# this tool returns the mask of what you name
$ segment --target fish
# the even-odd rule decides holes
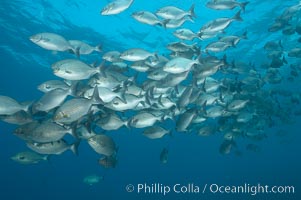
[[[277,41],[279,42],[271,41],[266,42],[263,48],[267,51],[281,50],[283,49],[282,42],[281,40]]]
[[[199,63],[198,60],[193,60],[185,58],[179,57],[177,57],[172,59],[165,64],[163,68],[164,71],[167,72],[174,74],[178,74],[189,71],[191,70],[192,66]]]
[[[76,130],[75,128],[77,138],[81,140],[81,139],[86,140],[93,136],[97,135],[96,134],[92,129],[90,130],[88,130],[88,127],[86,127],[88,124],[86,126],[82,125],[78,127],[76,127]]]
[[[111,156],[116,154],[117,150],[115,143],[112,138],[106,135],[102,134],[98,134],[96,135],[91,137],[87,139],[87,141],[90,146],[93,150],[99,154],[107,156]]]
[[[143,128],[152,126],[158,121],[162,121],[164,118],[164,116],[156,116],[150,113],[146,112],[140,112],[129,119],[129,125],[130,127],[139,128]]]
[[[250,100],[246,99],[248,100],[243,100],[237,99],[228,104],[227,109],[227,110],[231,111],[231,112],[240,110],[244,108]]]
[[[224,140],[220,146],[219,150],[220,154],[225,155],[230,153],[233,147],[236,147],[236,144],[234,140]]]
[[[194,22],[193,19],[192,19],[189,17],[185,16],[179,19],[167,19],[162,21],[164,22],[162,22],[164,27],[167,28],[171,29],[172,28],[178,28],[182,26],[186,21]]]
[[[15,132],[16,135],[20,134],[21,139],[23,137],[27,140],[39,143],[45,143],[55,141],[57,141],[61,139],[66,135],[64,134],[69,134],[73,136],[74,138],[78,138],[75,132],[72,128],[63,127],[51,121],[44,121],[42,122],[37,124],[32,128],[28,130],[24,129],[25,131],[20,132],[16,131]]]
[[[125,96],[124,97],[126,88],[121,88],[118,90],[112,91],[111,89],[104,87],[97,87],[98,93],[99,93],[99,97],[102,101],[104,103],[108,103],[117,98],[126,103]],[[84,97],[88,99],[91,99],[93,96],[94,88],[89,88],[91,89],[86,90],[84,94]]]
[[[225,30],[233,21],[241,21],[243,20],[240,15],[241,11],[239,11],[231,18],[220,18],[210,21],[203,26],[202,27],[199,32],[199,33],[200,38],[203,34],[211,34],[221,32]]]
[[[26,143],[28,148],[40,154],[48,154],[59,155],[63,153],[68,150],[70,150],[76,155],[78,155],[78,148],[80,141],[80,140],[72,144],[68,144],[64,139],[59,139],[61,140],[44,143],[39,143],[31,141],[27,141]]]
[[[103,176],[93,175],[89,175],[85,177],[84,176],[83,183],[87,184],[91,186],[98,183],[105,178]]]
[[[55,112],[53,116],[53,121],[58,122],[56,123],[70,124],[81,118],[89,113],[90,110],[93,105],[103,104],[103,102],[99,97],[98,89],[96,87],[94,90],[93,96],[91,99],[81,98],[77,98],[71,99],[63,103]]]
[[[111,130],[117,130],[124,126],[128,127],[129,125],[127,120],[123,120],[115,113],[107,113],[105,114],[100,116],[98,120],[96,121],[96,125],[100,127],[104,130],[110,131]]]
[[[102,51],[102,45],[98,45],[94,47],[82,41],[78,40],[68,40],[69,43],[75,51],[75,52],[72,51],[73,54],[74,52],[77,56],[91,54],[93,51],[100,52]]]
[[[251,2],[245,1],[247,2],[238,2],[235,0],[211,0],[206,3],[206,7],[216,10],[226,10],[230,9],[230,10],[234,9],[234,8],[239,6],[240,7],[242,11],[246,11],[245,10],[246,5],[250,3]]]
[[[189,130],[187,129],[192,123],[193,119],[196,117],[197,113],[196,109],[195,108],[191,108],[187,110],[182,114],[181,114],[176,122],[176,131],[181,132],[186,132]]]
[[[31,151],[23,151],[25,152],[20,152],[15,155],[11,157],[12,160],[18,163],[26,165],[32,164],[36,164],[42,161],[49,161],[49,155],[41,155]]]
[[[143,103],[144,105],[145,100],[145,96],[137,96],[130,94],[125,94],[125,102],[121,100],[116,98],[112,101],[111,102],[104,105],[106,107],[112,110],[117,111],[123,111],[130,110],[136,108],[139,104]]]
[[[156,126],[149,127],[143,131],[143,135],[150,139],[159,139],[165,136],[166,135],[171,135],[171,131],[169,130],[167,130],[161,127],[162,126],[158,126],[154,125]]]
[[[164,79],[169,73],[162,70],[164,69],[161,68],[157,68],[159,69],[155,69],[149,72],[147,76],[148,79],[151,79],[157,81]]]
[[[156,15],[148,11],[137,11],[133,13],[132,14],[131,16],[136,20],[142,23],[150,25],[154,25],[165,26],[162,22],[163,21],[160,21]]]
[[[198,55],[200,51],[199,46],[198,48],[196,43],[191,45],[188,45],[184,43],[180,42],[173,42],[175,43],[170,43],[167,45],[167,49],[168,49],[172,51],[179,52],[183,52],[192,51],[196,53]]]
[[[290,50],[289,49],[288,56],[291,57],[301,58],[301,48],[295,47],[297,48],[294,48]]]
[[[32,103],[33,102],[29,102],[27,103],[21,104],[14,99],[10,97],[6,96],[4,96],[0,95],[0,115],[12,115],[22,110],[26,112],[27,112]]]
[[[211,126],[209,125],[205,125],[201,127],[198,129],[197,135],[202,136],[208,136],[213,135],[216,131],[216,126],[212,125]]]
[[[117,165],[118,161],[116,157],[117,156],[104,156],[98,160],[99,165],[100,165],[105,168],[115,168]]]
[[[177,29],[177,30],[173,32],[173,35],[182,40],[188,40],[190,41],[196,38],[199,38],[199,35],[195,33],[189,29],[183,28],[179,29]]]
[[[247,31],[245,31],[241,36],[237,36],[233,35],[221,37],[219,39],[220,42],[225,42],[230,44],[235,47],[240,41],[242,39],[248,39],[247,35]]]
[[[101,11],[101,15],[115,15],[120,13],[124,11],[129,8],[132,4],[134,0],[115,0],[105,6]]]
[[[47,112],[59,106],[64,102],[67,97],[67,96],[71,94],[71,90],[66,90],[59,88],[57,88],[46,93],[37,101],[33,104],[33,110],[36,111],[42,111]]]
[[[161,80],[156,84],[158,88],[174,87],[174,86],[178,85],[187,78],[188,75],[190,71],[188,70],[181,73],[172,74],[168,74],[165,78]],[[170,71],[171,69],[173,66],[168,67]],[[165,71],[164,68],[163,70]],[[184,65],[183,67],[185,67]]]
[[[141,61],[145,60],[150,57],[156,57],[156,53],[151,53],[143,49],[139,48],[132,48],[134,49],[129,49],[120,54],[120,58],[127,61]]]
[[[216,53],[225,51],[228,48],[234,46],[232,45],[234,44],[225,42],[219,41],[215,42],[213,42],[209,44],[205,47],[205,52],[207,53],[212,52]]]
[[[168,160],[168,154],[169,152],[167,148],[163,148],[160,154],[160,163],[163,164],[167,164]]]
[[[124,61],[120,58],[121,53],[118,51],[108,51],[110,52],[106,52],[102,57],[102,59],[103,59],[110,62],[114,63],[116,62],[120,62]]]
[[[185,11],[176,7],[172,6],[169,6],[163,7],[156,11],[156,15],[157,15],[165,19],[173,19],[175,20],[180,19],[186,16],[192,17],[196,17],[194,9],[195,7],[195,5],[193,4],[188,11]]]
[[[92,76],[98,73],[102,73],[101,70],[101,66],[97,67],[92,67],[85,63],[79,60],[73,59],[66,59],[57,62],[52,65],[52,69],[54,74],[59,77],[64,79],[71,80],[83,80],[88,79]]]
[[[58,51],[70,51],[75,52],[75,48],[74,50],[72,46],[63,36],[53,33],[49,33],[45,32],[46,33],[40,33],[30,36],[30,38],[29,39],[34,43],[43,48],[47,50]]]
[[[9,115],[0,115],[0,120],[1,120],[7,123],[18,125],[23,125],[29,123],[33,121],[32,115],[27,112],[23,111],[25,110],[21,110],[13,114]]]
[[[41,84],[37,87],[39,91],[46,93],[59,88],[60,89],[66,90],[66,91],[70,89],[70,84],[66,83],[66,81],[58,80],[50,80],[48,81],[47,81]]]

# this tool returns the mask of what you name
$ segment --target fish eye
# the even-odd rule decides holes
[[[114,101],[113,104],[115,105],[119,105],[119,102],[118,101]]]
[[[51,86],[49,85],[45,85],[46,90],[47,89],[51,89]]]
[[[19,158],[20,160],[24,160],[26,158],[24,156],[20,156]]]

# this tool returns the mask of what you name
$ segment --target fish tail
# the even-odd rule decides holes
[[[29,101],[31,102],[25,102],[21,103],[22,107],[22,111],[23,109],[26,113],[27,112],[29,111],[31,106],[32,106],[33,102],[34,101]]]
[[[245,9],[246,5],[250,3],[249,1],[245,2],[242,2],[240,5],[242,11],[245,12]]]
[[[100,65],[96,68],[98,73],[102,75],[102,76],[106,78],[107,76],[105,72],[105,62],[107,61],[103,60]]]
[[[170,19],[166,19],[161,22],[164,28],[166,29],[167,27],[167,25],[170,21]]]
[[[78,139],[79,138],[76,131],[77,129],[77,122],[74,122],[72,125],[70,133],[74,138]]]
[[[44,160],[50,163],[51,163],[51,159],[50,161],[51,155],[46,155],[43,157],[43,161]]]
[[[78,156],[78,148],[81,141],[82,140],[78,140],[70,146],[70,150],[76,155]]]
[[[241,13],[241,11],[238,11],[234,17],[231,19],[238,21],[243,21],[243,20],[240,15]]]
[[[190,16],[196,18],[197,17],[194,10],[195,8],[195,4],[192,4],[192,5],[189,10]]]
[[[245,31],[241,37],[243,39],[248,39],[247,35],[247,31]]]
[[[93,104],[104,104],[103,100],[101,99],[99,94],[98,87],[95,87],[93,93],[91,100]]]
[[[102,52],[102,44],[100,44],[96,46],[94,50],[98,52]]]

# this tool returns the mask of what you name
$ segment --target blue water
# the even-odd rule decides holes
[[[159,140],[150,140],[140,134],[141,130],[124,128],[108,133],[118,145],[118,166],[114,169],[105,169],[98,165],[99,156],[83,141],[79,148],[80,156],[74,156],[70,151],[58,156],[52,156],[50,163],[42,162],[36,165],[20,165],[9,158],[18,152],[27,150],[26,144],[12,134],[15,126],[0,121],[0,199],[46,200],[51,199],[184,199],[300,199],[301,178],[300,174],[301,164],[300,128],[301,120],[300,116],[290,115],[290,123],[281,123],[276,120],[276,126],[265,130],[267,138],[256,143],[262,148],[260,152],[246,151],[245,146],[248,142],[241,139],[237,144],[243,153],[239,156],[234,153],[222,156],[219,152],[219,147],[222,141],[222,136],[217,134],[209,137],[201,137],[194,134],[174,132],[173,137],[165,137]],[[0,64],[0,94],[12,97],[20,102],[39,99],[43,94],[35,87],[46,80],[56,79],[50,67],[56,61],[68,58],[74,58],[74,55],[62,52],[55,53],[45,50],[34,44],[28,39],[31,35],[41,32],[52,32],[62,35],[66,38],[82,40],[90,44],[102,44],[104,52],[114,50],[123,51],[130,48],[139,47],[162,54],[168,53],[165,47],[169,42],[178,41],[172,34],[173,30],[165,30],[160,27],[154,27],[136,22],[130,15],[133,11],[142,10],[154,11],[166,5],[173,5],[187,10],[194,2],[197,17],[194,23],[187,23],[183,26],[198,31],[201,26],[210,20],[220,17],[232,17],[238,9],[223,11],[212,10],[205,7],[205,1],[187,0],[168,0],[156,1],[136,0],[129,9],[115,16],[100,16],[100,10],[110,1],[82,0],[1,0],[0,5]],[[248,40],[241,41],[237,48],[227,51],[228,58],[253,63],[259,65],[267,61],[264,55],[263,45],[269,40],[284,40],[285,48],[289,49],[300,45],[293,42],[296,36],[284,36],[279,32],[271,33],[266,30],[286,7],[298,4],[298,0],[253,0],[246,8],[246,12],[242,13],[243,22],[231,24],[226,34],[240,34],[248,30]],[[250,185],[295,186],[295,194],[214,194],[207,191],[202,195],[204,184],[233,185],[244,185],[245,183]],[[157,183],[172,187],[176,184],[186,185],[192,183],[200,187],[201,193],[179,194],[172,192],[166,195],[133,192],[129,194],[125,189],[128,184],[136,185],[145,183],[149,185]],[[286,81],[270,87],[287,89],[300,93],[300,76],[293,82]],[[92,174],[104,176],[104,180],[92,186],[83,183],[83,178]],[[159,162],[160,152],[166,146],[169,151],[168,163],[164,165]],[[90,63],[102,59],[97,52],[82,58]],[[287,133],[282,138],[274,134],[281,129]],[[289,58],[289,62],[300,64],[300,60]],[[174,129],[175,123],[168,122],[169,129]],[[300,106],[291,104],[291,109],[300,109]],[[288,67],[281,69],[285,75]],[[200,46],[206,46],[205,42]]]

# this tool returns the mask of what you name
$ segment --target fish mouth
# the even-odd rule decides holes
[[[53,71],[53,73],[58,73],[60,70],[58,68],[54,68]]]

